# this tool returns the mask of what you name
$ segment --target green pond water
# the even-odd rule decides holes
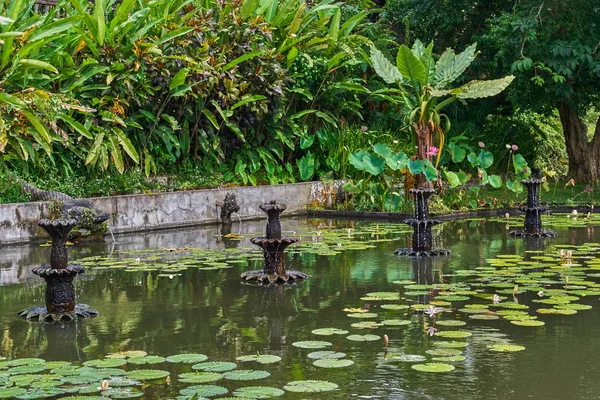
[[[296,286],[258,287],[240,282],[240,272],[261,267],[261,254],[248,238],[262,234],[264,221],[232,225],[239,238],[225,239],[215,227],[115,237],[117,244],[76,244],[69,249],[71,258],[86,266],[87,272],[76,280],[78,302],[88,304],[101,313],[97,318],[70,323],[40,324],[19,319],[16,313],[28,307],[43,304],[44,283],[29,271],[49,259],[50,247],[20,246],[0,248],[0,399],[5,388],[15,388],[12,360],[28,358],[68,362],[76,366],[122,351],[143,351],[149,355],[166,357],[182,353],[202,353],[209,361],[233,362],[216,366],[268,372],[268,376],[253,380],[239,380],[217,375],[200,384],[221,386],[227,393],[209,396],[216,399],[231,396],[237,389],[252,386],[265,386],[281,389],[292,381],[321,380],[336,384],[339,388],[329,392],[297,393],[286,390],[280,399],[585,399],[600,398],[600,243],[599,221],[574,220],[560,214],[545,226],[558,232],[558,238],[542,240],[513,238],[507,232],[520,226],[518,220],[473,220],[446,222],[435,230],[437,245],[453,252],[447,257],[417,260],[392,256],[394,249],[410,246],[410,229],[401,224],[321,220],[286,219],[281,222],[286,234],[302,237],[300,243],[287,249],[286,267],[308,273],[312,277]],[[141,382],[135,391],[147,399],[174,399],[194,383],[182,383],[178,375],[193,372],[192,365],[155,359],[156,364],[127,364],[117,367],[125,371],[152,369],[166,371],[170,378]],[[308,354],[319,351],[344,352],[342,368],[316,367]],[[32,374],[54,375],[47,387],[70,388],[72,392],[85,384],[64,383],[48,367]],[[270,364],[235,361],[240,355],[275,355],[282,359]],[[438,362],[454,367],[452,371],[435,373],[416,370],[413,365]],[[498,352],[489,347],[498,344],[519,345],[526,349],[515,352]],[[324,337],[311,332],[319,328],[337,328],[348,332]],[[298,341],[325,341],[331,343],[315,349],[294,346]],[[537,308],[567,309],[566,315],[540,314]],[[432,317],[418,309],[432,302],[439,312]],[[110,373],[98,373],[96,381],[83,380],[87,386],[98,386]],[[349,335],[376,335],[373,341],[348,340]],[[514,325],[510,320],[544,322],[538,326]],[[63,394],[54,398],[102,395],[97,393]],[[447,326],[443,321],[465,321],[464,326]],[[20,384],[31,395],[36,385]],[[494,304],[493,294],[500,296],[500,307]],[[384,345],[384,334],[390,339],[388,349]],[[33,376],[31,382],[42,381],[46,378]],[[368,321],[373,328],[358,328]],[[572,251],[570,258],[558,253]],[[42,360],[23,363],[34,366]],[[428,327],[437,329],[429,336]],[[422,361],[406,362],[407,357]]]

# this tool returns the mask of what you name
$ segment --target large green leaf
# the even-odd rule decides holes
[[[491,175],[488,177],[488,181],[490,185],[494,188],[498,188],[502,186],[502,180],[500,176],[496,175]]]
[[[456,56],[454,50],[448,48],[440,57],[435,66],[435,73],[434,78],[431,82],[436,89],[442,89],[454,81],[463,74],[463,73],[476,57],[476,42],[466,49],[461,53]]]
[[[488,151],[486,151],[482,149],[479,154],[478,156],[480,163],[481,167],[485,169],[490,167],[493,163],[494,158],[492,153]]]
[[[223,66],[222,70],[225,71],[234,67],[241,63],[250,59],[258,56],[264,54],[264,51],[255,51],[243,55],[235,59]]]
[[[50,71],[58,74],[58,70],[52,65],[47,62],[39,60],[31,59],[21,59],[23,60],[19,60],[19,65],[30,69],[42,69]]]
[[[512,74],[500,79],[482,81],[472,81],[462,86],[458,89],[455,89],[452,93],[456,95],[456,97],[464,99],[470,99],[490,97],[497,95],[505,89],[515,78]]]
[[[457,174],[451,171],[445,171],[444,173],[448,182],[449,183],[451,188],[454,188],[460,184],[460,180]]]
[[[364,151],[360,151],[352,154],[348,157],[350,162],[355,168],[365,171],[373,175],[378,175],[384,171],[385,167],[385,160],[377,155]]]
[[[28,38],[28,42],[32,42],[36,41],[41,40],[48,37],[55,36],[59,33],[63,32],[71,28],[75,25],[80,22],[81,18],[78,16],[73,16],[67,18],[61,19],[57,21],[46,25],[42,25],[41,28],[35,30]]]
[[[132,160],[137,163],[139,162],[139,155],[135,148],[125,133],[121,130],[117,128],[113,128],[113,130],[116,134],[119,142],[122,147]]]
[[[375,71],[386,83],[391,84],[398,82],[403,80],[400,72],[397,67],[392,64],[383,54],[382,52],[377,49],[373,46],[371,49],[371,60],[373,67]]]
[[[315,159],[313,154],[309,151],[303,158],[296,162],[299,169],[300,174],[300,178],[305,181],[309,180],[313,177],[315,168]]]
[[[422,84],[426,83],[426,74],[425,67],[421,61],[417,58],[407,46],[403,45],[399,48],[396,60],[397,66],[398,69],[404,78],[412,82],[418,82]]]

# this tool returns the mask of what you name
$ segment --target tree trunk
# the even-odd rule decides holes
[[[596,183],[600,177],[600,118],[598,120],[592,140],[588,142],[587,133],[587,127],[583,122],[575,110],[569,105],[567,101],[564,101],[557,106],[564,134],[569,163],[569,170],[568,175],[578,183]]]

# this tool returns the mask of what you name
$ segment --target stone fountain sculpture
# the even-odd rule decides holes
[[[539,205],[539,190],[544,180],[541,179],[532,178],[520,181],[528,189],[527,206],[520,209],[525,212],[524,229],[520,230],[511,231],[509,235],[525,237],[554,237],[558,234],[552,230],[542,229],[541,214],[548,209]]]
[[[29,320],[36,319],[41,322],[62,321],[72,320],[83,317],[90,317],[97,316],[98,312],[83,304],[76,304],[76,295],[73,280],[77,275],[84,273],[84,268],[79,265],[69,265],[66,242],[69,233],[78,223],[78,219],[68,219],[48,220],[44,219],[39,222],[39,226],[49,233],[52,239],[50,266],[43,266],[33,269],[33,273],[44,279],[46,283],[45,298],[46,305],[42,307],[35,307],[22,311],[19,316]]]
[[[267,214],[266,237],[255,237],[251,239],[252,243],[262,248],[264,257],[263,270],[257,270],[245,272],[241,274],[241,278],[247,281],[255,281],[266,284],[275,283],[286,283],[306,279],[308,275],[299,271],[286,271],[284,263],[284,250],[290,245],[298,241],[298,238],[282,237],[280,219],[280,215],[288,206],[272,201],[269,203],[264,203],[259,207]]]
[[[393,253],[398,256],[425,257],[448,255],[451,251],[443,249],[433,249],[433,238],[432,227],[441,221],[429,218],[428,202],[430,197],[435,193],[435,189],[425,188],[413,189],[409,191],[413,196],[415,204],[415,212],[414,217],[402,221],[406,224],[411,226],[414,230],[412,240],[412,248],[399,248]]]

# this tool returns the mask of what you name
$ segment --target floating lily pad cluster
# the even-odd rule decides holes
[[[167,248],[148,250],[123,250],[110,257],[95,256],[82,258],[74,262],[90,270],[123,270],[127,272],[148,272],[159,271],[161,276],[170,277],[179,276],[184,270],[192,269],[209,271],[226,269],[238,266],[245,266],[253,262],[261,263],[263,259],[262,251],[258,247],[241,246],[237,248],[212,249],[190,248]],[[331,256],[346,250],[362,250],[375,247],[375,243],[398,240],[401,234],[406,233],[407,229],[402,229],[389,225],[367,225],[359,229],[324,229],[320,230],[304,229],[292,234],[301,240],[288,249],[287,254],[304,253]],[[245,237],[255,236],[259,233],[251,233],[241,236],[236,235],[235,240],[241,240]]]
[[[241,369],[236,362],[220,361],[209,361],[207,355],[191,353],[173,355],[168,357],[148,355],[143,351],[125,351],[111,354],[102,359],[89,360],[80,365],[62,361],[52,362],[37,358],[27,358],[4,361],[0,361],[0,399],[32,399],[55,398],[74,400],[97,400],[142,398],[148,387],[169,385],[179,390],[176,400],[216,398],[225,399],[232,395],[237,400],[270,398],[282,396],[286,391],[311,393],[335,390],[338,386],[334,383],[317,380],[293,381],[288,383],[282,388],[258,385],[228,388],[228,382],[240,381],[258,381],[271,376],[270,372],[262,369]],[[258,354],[237,357],[238,362],[255,366],[277,363],[282,359],[277,355]],[[351,360],[338,360],[334,358],[318,358],[326,369],[330,362],[347,363]]]

